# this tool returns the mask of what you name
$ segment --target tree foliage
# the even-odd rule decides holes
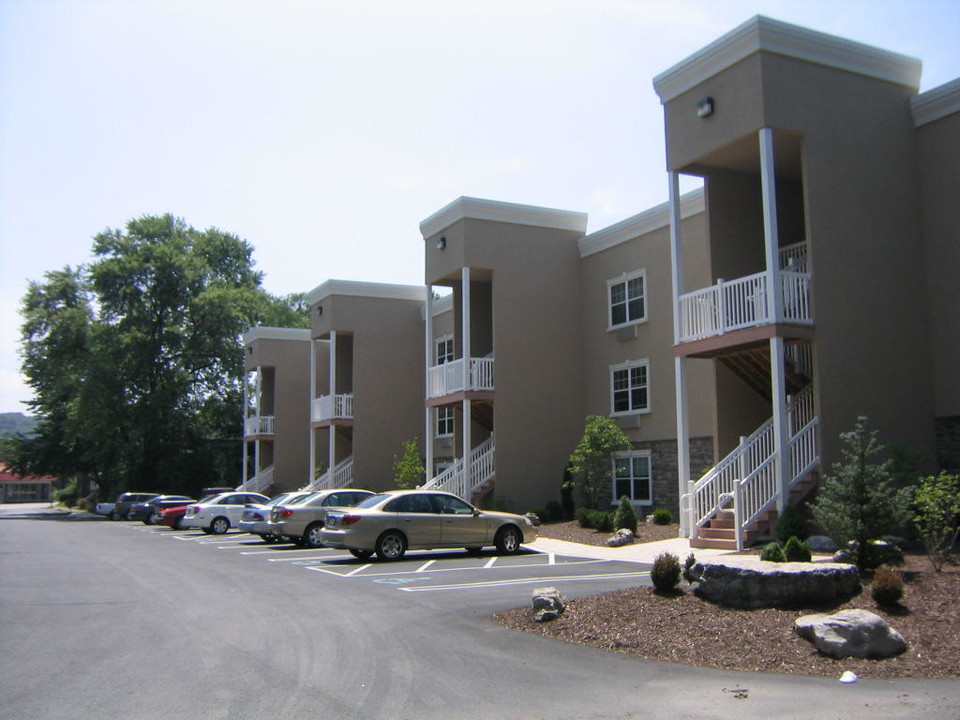
[[[855,540],[858,548],[858,565],[862,568],[866,567],[868,542],[885,534],[890,534],[903,525],[907,516],[909,504],[909,489],[895,490],[891,475],[890,460],[880,461],[883,447],[878,441],[876,431],[869,430],[867,417],[860,416],[852,431],[842,433],[841,461],[833,465],[831,474],[827,475],[811,510],[816,521],[837,544],[843,546]]]
[[[421,483],[425,469],[422,463],[416,438],[402,442],[402,453],[394,459],[394,482],[397,488],[404,489],[411,489],[416,487]]]
[[[942,472],[938,475],[922,478],[914,496],[914,515],[913,522],[935,571],[940,573],[943,562],[947,559],[953,548],[960,532],[960,477]]]
[[[586,418],[584,433],[569,459],[574,484],[580,496],[580,501],[586,507],[592,509],[597,508],[601,491],[612,483],[613,454],[627,450],[632,446],[630,440],[619,426],[607,416],[591,415]]]
[[[108,229],[93,238],[93,259],[88,266],[47,272],[42,282],[31,282],[21,304],[21,368],[34,395],[28,405],[38,420],[34,437],[16,439],[13,465],[24,472],[59,474],[87,473],[109,490],[193,491],[207,485],[235,484],[240,474],[243,359],[241,335],[250,325],[277,319],[306,324],[306,313],[261,289],[261,274],[254,269],[251,245],[235,236],[216,229],[198,231],[172,215],[146,216],[128,222],[124,229]]]

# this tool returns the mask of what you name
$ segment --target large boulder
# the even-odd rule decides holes
[[[691,569],[691,576],[700,582],[696,592],[707,600],[730,607],[746,609],[773,607],[807,607],[824,603],[840,603],[860,593],[861,585],[857,568],[848,564],[828,563],[778,563],[761,561],[751,556],[724,556],[698,562]]]
[[[626,528],[622,528],[617,530],[614,535],[607,539],[607,545],[611,547],[618,547],[634,543],[635,539],[634,532]]]
[[[534,620],[538,622],[553,620],[565,611],[565,605],[561,594],[554,587],[534,588],[532,595],[532,603],[534,614]]]
[[[901,635],[887,624],[883,618],[869,611],[860,609],[846,609],[830,615],[824,614],[815,614],[798,617],[794,625],[797,634],[813,643],[820,653],[837,658],[854,657],[861,658],[882,659],[900,654],[906,650],[907,644]]]

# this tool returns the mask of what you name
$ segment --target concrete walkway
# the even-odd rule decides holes
[[[644,543],[636,543],[619,547],[594,546],[542,537],[526,546],[536,551],[576,557],[652,564],[655,558],[662,553],[668,552],[677,556],[682,564],[691,551],[689,540],[685,538],[676,538]],[[730,554],[732,551],[712,549],[693,549],[695,556],[699,558]]]

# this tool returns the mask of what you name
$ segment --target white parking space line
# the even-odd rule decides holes
[[[500,565],[494,568],[486,566],[463,566],[450,568],[446,567],[434,568],[431,573],[447,573],[454,572],[475,571],[487,569],[504,570],[533,567],[537,568],[546,567],[547,563],[526,563],[522,564]],[[403,571],[399,570],[391,571],[386,567],[383,572],[368,573],[361,576],[364,578],[393,577],[421,574],[421,569]],[[327,567],[311,566],[306,569],[331,574],[340,577],[348,577],[356,575],[359,571],[376,566],[373,564],[368,564],[346,573]],[[602,560],[591,559],[587,560],[581,560],[564,563],[564,567],[571,566],[615,562],[611,560]],[[330,561],[334,558],[326,558]]]
[[[398,589],[405,592],[433,592],[451,590],[463,590],[503,586],[541,583],[549,581],[554,582],[566,580],[577,581],[619,579],[635,577],[650,577],[650,571],[630,573],[615,573],[594,575],[526,578],[484,581],[443,585],[427,586],[399,587]]]
[[[498,558],[497,556],[493,556],[495,557],[491,557],[484,567],[484,569],[488,569],[492,567],[496,562]]]
[[[435,558],[434,560],[430,560],[425,563],[421,566],[414,572],[420,573],[425,571],[432,565],[436,562]]]

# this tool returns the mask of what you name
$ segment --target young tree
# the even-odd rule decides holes
[[[612,484],[613,457],[615,453],[627,450],[632,446],[630,440],[618,425],[608,417],[595,415],[586,417],[584,433],[569,459],[574,483],[584,507],[596,510],[602,489]]]
[[[909,491],[894,489],[890,472],[890,460],[878,461],[884,447],[878,442],[875,431],[868,430],[866,417],[860,416],[853,431],[842,433],[841,461],[833,465],[831,474],[827,475],[811,510],[816,521],[837,544],[843,546],[854,540],[858,547],[858,565],[862,570],[868,564],[867,549],[869,541],[900,527],[906,519],[909,501]]]
[[[957,540],[960,529],[960,476],[950,475],[942,472],[936,476],[929,476],[922,478],[914,496],[914,524],[921,539],[935,571],[940,573],[943,562],[947,559]]]
[[[394,459],[394,481],[397,488],[404,489],[412,489],[421,484],[425,470],[423,466],[417,444],[417,438],[402,442],[402,453]]]

